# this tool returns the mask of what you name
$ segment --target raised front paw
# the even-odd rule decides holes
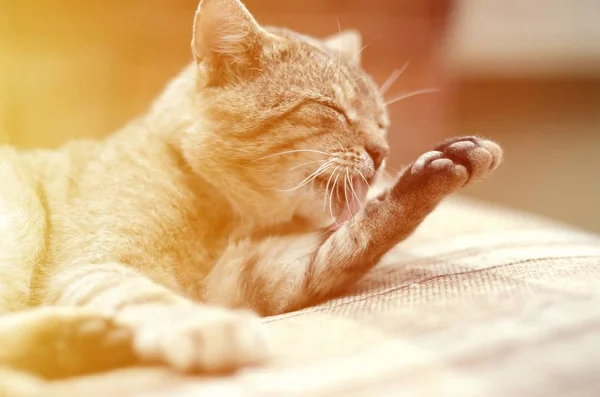
[[[233,311],[219,308],[197,305],[188,305],[179,307],[150,306],[146,308],[137,310],[128,317],[133,320],[134,340],[134,350],[144,361],[164,363],[183,371],[219,372],[235,370],[243,366],[258,364],[268,357],[268,331],[256,315],[248,311]]]
[[[473,136],[465,136],[451,138],[446,140],[437,146],[435,150],[440,152],[457,164],[461,164],[467,169],[469,176],[468,182],[474,181],[482,178],[489,174],[497,168],[502,160],[503,152],[500,146],[494,142],[490,140]]]
[[[434,150],[421,155],[407,172],[407,177],[411,179],[413,183],[433,184],[438,189],[449,192],[468,183],[482,178],[497,168],[502,158],[502,149],[494,142],[473,136],[457,137],[446,140],[439,145]]]
[[[460,137],[450,139],[442,143],[433,151],[428,152],[419,157],[414,163],[403,171],[391,189],[375,197],[365,206],[364,210],[346,233],[354,233],[356,241],[367,240],[367,244],[361,244],[361,248],[366,245],[363,254],[358,256],[365,264],[365,258],[369,258],[366,263],[374,263],[390,249],[414,232],[419,225],[443,199],[468,182],[484,177],[497,167],[502,157],[502,150],[498,145],[491,141],[475,137]]]

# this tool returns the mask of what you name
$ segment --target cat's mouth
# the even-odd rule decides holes
[[[367,181],[360,177],[356,177],[348,178],[350,182],[340,188],[345,191],[339,195],[337,206],[341,209],[331,226],[333,230],[337,230],[346,222],[354,217],[361,209],[365,202],[368,191],[368,186]]]

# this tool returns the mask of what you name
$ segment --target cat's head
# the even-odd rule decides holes
[[[385,106],[374,82],[360,67],[361,37],[355,31],[345,31],[323,40],[319,40],[286,30],[260,26],[239,0],[202,0],[195,17],[192,49],[195,61],[195,96],[192,119],[194,127],[189,129],[183,138],[182,145],[185,157],[192,167],[224,191],[238,210],[254,212],[277,222],[293,216],[302,217],[315,224],[331,224],[335,218],[347,218],[364,200],[368,186],[382,169],[388,153],[386,134],[389,122]]]

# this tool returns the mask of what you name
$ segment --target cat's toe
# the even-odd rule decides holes
[[[425,167],[434,161],[443,158],[443,153],[439,151],[431,151],[423,154],[414,162],[411,168],[411,174],[417,174],[424,171]]]
[[[134,364],[138,362],[131,348],[133,336],[129,329],[120,325],[109,315],[78,307],[62,307],[44,306],[6,316],[0,324],[0,338],[3,344],[0,359],[3,365],[21,369],[48,379],[55,379],[92,373]]]
[[[222,372],[232,371],[244,366],[259,364],[269,356],[269,339],[268,330],[253,313],[242,311],[233,311],[213,309],[193,308],[167,319],[167,323],[159,324],[149,324],[136,333],[135,349],[148,361],[163,362],[181,371]]]
[[[490,140],[482,139],[480,141],[481,146],[487,150],[491,155],[493,160],[490,166],[490,171],[495,170],[499,166],[502,161],[503,157],[503,151],[501,147],[496,143]]]
[[[498,166],[502,158],[502,150],[499,145],[489,140],[473,136],[468,137],[463,137],[453,138],[442,143],[436,149],[444,154],[444,156],[454,161],[455,163],[463,165],[468,170],[469,176],[468,182],[474,181],[480,179],[488,174]]]
[[[171,348],[168,353],[172,362],[177,368],[185,371],[196,370],[211,372],[232,371],[244,366],[259,364],[267,357],[269,337],[265,326],[260,323],[258,319],[251,315],[236,312],[208,322],[203,321],[199,324],[192,324],[169,336]]]
[[[468,179],[468,171],[463,165],[450,158],[443,152],[435,150],[422,154],[415,162],[410,169],[411,178],[414,184],[418,185],[432,185],[437,190],[451,190],[465,183]]]

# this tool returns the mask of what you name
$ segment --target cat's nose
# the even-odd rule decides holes
[[[374,169],[377,170],[381,167],[381,165],[389,153],[389,149],[387,145],[375,144],[367,144],[365,147],[366,152],[370,156],[372,160],[374,165]]]

